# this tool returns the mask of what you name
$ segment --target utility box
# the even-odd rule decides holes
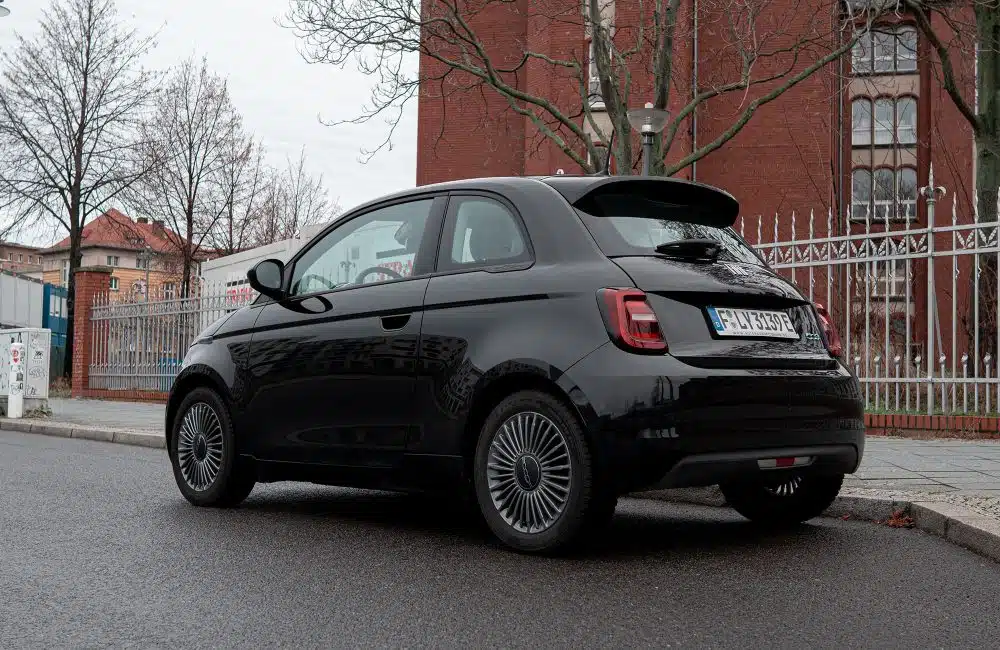
[[[23,343],[25,349],[24,413],[38,411],[49,412],[48,404],[50,380],[50,357],[51,333],[50,329],[34,328],[0,330],[0,409],[6,415],[7,397],[10,391],[9,380],[11,362],[10,353],[11,343]]]

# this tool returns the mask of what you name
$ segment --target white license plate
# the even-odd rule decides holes
[[[717,335],[729,337],[751,337],[793,339],[800,339],[787,313],[779,311],[740,309],[707,307],[713,329]]]

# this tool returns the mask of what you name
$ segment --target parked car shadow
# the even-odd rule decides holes
[[[254,529],[259,531],[266,526],[294,527],[297,521],[336,528],[346,534],[379,534],[373,527],[388,533],[411,535],[414,545],[450,538],[452,543],[500,548],[487,529],[474,505],[455,498],[297,485],[259,486],[238,511],[255,519]],[[677,553],[735,553],[762,545],[790,549],[815,543],[816,537],[830,532],[830,527],[809,523],[783,530],[772,530],[747,522],[729,509],[623,498],[619,503],[612,525],[566,558],[571,559],[640,556]]]

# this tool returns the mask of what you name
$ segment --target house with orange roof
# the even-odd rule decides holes
[[[112,268],[111,289],[122,299],[144,296],[147,276],[149,281],[150,297],[176,298],[182,285],[183,259],[181,252],[183,245],[181,236],[164,226],[164,222],[143,217],[133,219],[114,208],[85,224],[82,235],[82,266],[106,266]],[[52,247],[39,251],[42,262],[43,281],[64,287],[68,284],[70,238],[66,237]],[[195,255],[196,263],[214,257],[209,250],[199,250]]]

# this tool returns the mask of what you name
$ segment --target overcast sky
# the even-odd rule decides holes
[[[298,41],[292,32],[275,24],[289,6],[285,0],[116,0],[121,18],[147,35],[159,30],[158,44],[147,59],[150,67],[166,69],[192,54],[206,56],[210,67],[228,79],[233,101],[244,116],[247,128],[266,144],[273,165],[283,164],[287,155],[295,159],[303,144],[313,173],[321,174],[331,196],[344,210],[379,195],[415,185],[416,137],[416,104],[413,100],[393,139],[394,149],[381,152],[366,165],[359,162],[361,148],[374,148],[388,133],[388,125],[377,119],[365,125],[323,126],[317,117],[329,120],[356,117],[368,98],[370,86],[366,77],[353,69],[307,64],[297,52]],[[13,45],[13,33],[32,34],[49,0],[4,0],[12,15],[0,20],[0,48],[7,49]]]

